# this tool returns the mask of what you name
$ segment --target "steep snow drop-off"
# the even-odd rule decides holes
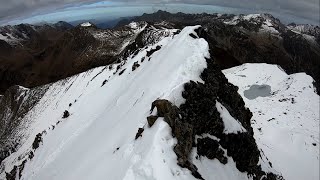
[[[274,169],[282,173],[284,178],[290,180],[310,179],[315,180],[319,179],[319,97],[315,92],[313,85],[313,79],[304,73],[300,73],[288,75],[280,68],[276,65],[260,64],[244,64],[244,65],[228,69],[223,71],[230,82],[239,87],[238,91],[247,106],[253,114],[251,121],[254,132],[254,136],[258,146],[271,161]],[[253,85],[268,85],[272,88],[268,97],[258,97],[251,100],[245,97],[245,91],[249,89]]]
[[[189,171],[178,166],[173,148],[175,141],[172,137],[170,127],[164,122],[159,119],[151,129],[145,129],[142,137],[135,141],[134,137],[140,127],[146,126],[146,118],[149,114],[151,103],[158,98],[165,98],[178,105],[184,101],[181,95],[183,84],[190,80],[203,81],[198,77],[206,66],[205,57],[209,57],[208,44],[204,39],[194,39],[188,35],[198,27],[187,27],[179,34],[174,37],[167,37],[152,47],[142,50],[134,57],[128,58],[127,62],[119,66],[113,65],[111,70],[110,66],[97,68],[51,85],[46,93],[36,106],[24,117],[31,122],[26,131],[27,140],[17,151],[4,160],[5,171],[10,172],[14,165],[19,165],[24,158],[25,153],[30,151],[36,134],[45,130],[43,137],[43,144],[35,151],[33,159],[25,164],[21,179],[69,179],[194,179]],[[151,57],[147,57],[147,52],[159,45],[161,49],[153,53]],[[71,115],[64,119],[62,117],[66,109]],[[136,61],[140,65],[133,71],[133,66]],[[5,177],[4,172],[0,177]]]

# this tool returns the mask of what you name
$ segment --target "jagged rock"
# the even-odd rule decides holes
[[[119,72],[119,76],[120,76],[124,73],[126,69],[123,69],[123,70]]]
[[[29,159],[33,159],[34,155],[35,154],[31,151],[30,150],[28,157]]]
[[[22,176],[22,172],[25,166],[25,164],[27,161],[28,160],[23,160],[25,161],[21,161],[23,162],[18,166],[15,165],[12,170],[8,173],[6,171],[6,179],[9,180],[13,180],[20,179]]]
[[[42,134],[40,133],[39,132],[36,136],[34,141],[32,145],[32,147],[35,151],[37,149],[42,141]]]
[[[40,87],[32,89],[27,89],[20,86],[11,86],[0,99],[0,165],[4,159],[17,150],[20,143],[21,137],[17,131],[19,132],[19,128],[23,127],[25,122],[21,120],[34,106],[41,98],[46,91],[46,88],[40,88]]]
[[[15,165],[11,171],[9,172],[11,173],[7,173],[6,171],[6,179],[9,180],[16,180],[16,176],[18,167]]]
[[[157,116],[160,117],[164,117],[164,120],[169,124],[172,129],[172,133],[175,138],[177,138],[178,142],[176,146],[174,148],[174,152],[177,154],[178,158],[178,164],[182,167],[188,168],[196,178],[203,179],[197,170],[197,167],[191,163],[189,159],[189,155],[191,151],[193,143],[193,129],[192,125],[189,124],[181,121],[179,114],[179,108],[177,107],[167,100],[162,99],[158,99],[153,102],[151,108],[151,113],[156,106],[157,108]]]
[[[207,137],[205,138],[203,138],[197,139],[197,151],[198,155],[205,156],[209,159],[218,159],[222,164],[226,164],[228,161],[226,157],[224,156],[224,152],[221,148],[220,150],[219,144],[217,141]]]
[[[63,117],[61,118],[65,118],[64,119],[69,117],[70,115],[69,111],[65,110],[63,114]]]
[[[139,66],[140,68],[140,64],[137,62],[139,61],[135,62],[134,63],[132,67],[132,71],[136,70]]]
[[[149,117],[148,115],[147,120],[149,127],[152,127],[154,123],[155,123],[158,118],[158,116],[154,116],[152,115],[150,116]]]
[[[170,112],[173,112],[177,110],[177,107],[172,104],[172,103],[167,100],[161,99],[157,99],[159,100],[155,100],[152,104],[151,109],[150,111],[152,112],[156,106],[157,110],[157,116],[161,117],[165,117],[165,113],[166,114]]]
[[[101,87],[105,85],[108,81],[109,80],[104,80],[101,86]]]
[[[259,161],[260,152],[259,151],[255,142],[255,141],[254,137],[247,133],[240,133],[238,134],[228,134],[221,137],[220,143],[223,148],[227,149],[227,154],[233,158],[236,163],[236,167],[242,172],[248,172],[253,174],[256,172],[252,172],[252,168],[253,170],[257,165]]]
[[[144,130],[144,128],[139,128],[137,133],[135,137],[135,141],[136,140],[140,137],[142,137],[142,134]]]
[[[195,35],[196,34],[191,33],[188,35],[195,39],[199,38]]]
[[[148,50],[146,56],[149,57],[155,52],[161,49],[161,46],[158,45],[158,47],[157,45],[155,49],[151,49],[149,52]]]

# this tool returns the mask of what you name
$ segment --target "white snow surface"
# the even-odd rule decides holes
[[[43,136],[43,142],[35,152],[33,160],[27,162],[22,173],[22,179],[34,180],[95,179],[130,180],[195,179],[188,170],[177,165],[177,157],[173,150],[176,141],[171,134],[171,128],[160,117],[150,129],[146,124],[146,117],[149,116],[152,102],[158,98],[168,99],[178,106],[185,101],[181,95],[183,84],[190,80],[203,81],[198,77],[206,66],[205,57],[209,57],[209,50],[208,43],[203,39],[194,39],[189,36],[198,26],[184,28],[177,36],[165,38],[158,43],[141,51],[134,57],[129,57],[120,70],[116,71],[116,63],[110,71],[109,66],[96,68],[64,80],[52,84],[42,99],[25,117],[30,123],[26,130],[25,143],[14,153],[4,160],[6,172],[10,172],[14,165],[18,165],[27,157],[23,156],[29,152],[35,137],[40,132],[47,130]],[[226,176],[226,179],[234,179],[229,174],[243,174],[241,179],[248,179],[245,173],[240,173],[232,163],[226,166],[216,161],[207,160],[203,162],[198,162],[201,166],[198,170],[206,176],[212,175],[212,170],[205,165],[212,163],[217,170],[223,170],[215,179]],[[141,59],[146,56],[146,52],[158,45],[162,46],[161,50],[154,52],[149,62],[147,57],[142,64]],[[141,138],[134,140],[137,131],[141,127],[145,128]],[[61,119],[65,110],[70,111],[70,116],[65,119]],[[137,60],[140,65],[135,71],[131,70],[132,66]],[[0,179],[4,178],[4,173],[0,175]],[[125,69],[122,75],[118,73]],[[104,86],[101,84],[107,80]]]
[[[7,43],[12,44],[16,44],[19,40],[12,36],[12,34],[6,33],[6,36],[5,36],[1,34],[0,35],[0,40],[6,41]]]
[[[232,133],[237,134],[239,132],[246,132],[246,129],[242,126],[240,122],[232,117],[229,112],[220,102],[216,101],[216,106],[217,110],[220,114],[220,116],[222,119],[224,123],[224,133],[228,134]]]
[[[79,26],[85,27],[89,27],[93,25],[89,22],[84,22],[86,23],[83,23]]]
[[[231,83],[239,87],[238,91],[245,101],[245,105],[250,109],[253,114],[251,121],[254,132],[254,136],[259,147],[264,154],[272,163],[273,167],[276,171],[281,172],[284,178],[290,180],[299,180],[303,179],[314,180],[319,180],[319,96],[316,94],[312,83],[313,79],[304,73],[300,73],[288,75],[280,68],[276,65],[262,64],[246,64],[229,69],[223,71],[225,75]],[[250,88],[254,83],[259,85],[266,84],[271,86],[271,96],[265,97],[261,97],[251,100],[247,99],[244,95],[244,91]]]

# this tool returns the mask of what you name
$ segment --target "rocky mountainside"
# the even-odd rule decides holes
[[[33,25],[27,24],[23,24],[15,25],[13,26],[9,25],[2,27],[0,27],[0,40],[5,41],[10,44],[13,45],[17,45],[22,44],[26,41],[32,40],[33,38],[41,36],[46,36],[43,38],[49,38],[47,39],[53,38],[54,35],[60,31],[65,31],[70,29],[74,27],[73,26],[63,21],[60,21],[54,24]],[[50,38],[49,34],[52,33],[51,37]]]
[[[288,73],[306,72],[314,78],[316,87],[320,90],[320,67],[319,63],[320,55],[320,42],[319,27],[310,25],[299,25],[291,24],[287,26],[269,14],[240,15],[220,14],[186,14],[182,13],[172,14],[162,10],[152,14],[146,14],[132,19],[136,22],[141,22],[138,29],[126,26],[127,21],[123,20],[113,29],[98,29],[95,25],[87,26],[79,26],[72,28],[68,23],[60,22],[53,25],[36,26],[23,24],[15,26],[7,26],[0,28],[0,76],[3,80],[0,84],[0,94],[13,85],[22,85],[26,87],[33,87],[56,81],[98,66],[109,64],[122,58],[122,51],[137,38],[137,42],[141,41],[143,48],[144,40],[149,41],[158,38],[156,34],[149,39],[138,39],[142,36],[150,36],[149,32],[153,29],[172,28],[180,29],[188,25],[202,25],[208,32],[208,41],[215,52],[214,57],[221,68],[228,68],[245,63],[271,63],[280,65]]]
[[[165,30],[161,30],[161,25],[154,26],[144,22],[140,22],[113,29],[102,30],[97,28],[93,25],[87,26],[80,26],[70,29],[64,29],[62,23],[56,24],[55,28],[50,28],[50,30],[44,30],[47,25],[34,28],[34,26],[27,26],[32,33],[28,38],[30,40],[20,40],[18,45],[10,45],[11,40],[1,41],[0,54],[0,77],[2,80],[0,84],[0,93],[4,93],[5,90],[11,86],[16,84],[28,87],[33,87],[56,81],[62,79],[98,66],[105,65],[121,60],[132,48],[136,49],[135,45],[139,42],[141,47],[157,42],[161,38],[171,34]],[[39,28],[44,36],[38,35]],[[26,32],[17,30],[20,34]]]
[[[193,25],[200,24],[208,31],[208,35],[207,39],[215,53],[213,55],[221,68],[228,68],[245,63],[265,63],[278,64],[288,73],[305,72],[314,78],[318,93],[320,88],[320,35],[318,26],[308,25],[283,25],[280,21],[269,14],[234,15],[226,14],[187,14],[181,13],[173,14],[159,10],[156,14],[146,14],[132,19],[136,21],[159,22],[164,21],[173,23],[178,28],[187,25]]]
[[[37,82],[39,86],[31,88],[11,85],[0,98],[0,179],[67,179],[118,179],[127,180],[138,179],[175,180],[179,179],[232,180],[288,179],[292,180],[309,179],[314,180],[319,179],[319,108],[320,99],[314,84],[315,78],[304,73],[288,74],[289,68],[295,66],[289,50],[284,47],[292,47],[295,54],[302,56],[303,51],[295,51],[297,47],[303,48],[311,54],[306,64],[318,53],[318,44],[303,33],[295,33],[269,14],[236,16],[232,15],[206,14],[190,15],[181,13],[175,14],[160,11],[154,14],[145,14],[129,24],[119,25],[114,29],[101,30],[89,22],[65,30],[38,54],[32,57],[32,72],[36,67],[43,73],[37,78],[29,78],[27,82]],[[28,41],[15,45],[7,43],[2,47],[17,52],[17,48],[25,53],[26,47],[33,51]],[[300,72],[310,65],[301,64],[296,70]],[[44,80],[50,75],[59,77]],[[239,65],[249,60],[253,63]],[[289,59],[280,61],[278,56]],[[260,61],[270,63],[261,65]],[[17,83],[16,78],[9,81]],[[17,62],[11,62],[18,67]]]

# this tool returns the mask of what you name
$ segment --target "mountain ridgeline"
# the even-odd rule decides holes
[[[310,25],[297,25],[292,23],[287,26],[269,14],[252,15],[208,14],[185,14],[181,13],[173,14],[163,11],[159,11],[153,14],[146,14],[129,20],[140,22],[140,28],[147,26],[140,32],[133,27],[127,26],[125,20],[119,22],[115,28],[103,30],[97,28],[93,25],[88,27],[80,26],[72,27],[69,23],[59,22],[53,25],[47,25],[37,26],[25,24],[13,26],[7,26],[0,28],[0,74],[1,80],[0,87],[1,95],[12,85],[22,85],[26,87],[34,87],[56,81],[98,66],[110,64],[122,58],[126,46],[139,41],[140,36],[149,36],[148,40],[157,39],[157,34],[150,34],[150,27],[157,24],[158,28],[182,28],[189,25],[202,25],[207,34],[207,40],[210,44],[211,49],[215,52],[213,55],[218,65],[223,69],[246,63],[265,63],[278,64],[288,73],[305,72],[315,78],[315,86],[320,89],[319,81],[320,77],[320,27]],[[140,42],[144,45],[151,42]]]
[[[317,104],[319,97],[315,92],[320,90],[320,35],[318,26],[291,24],[287,26],[268,14],[237,15],[221,14],[173,14],[162,11],[131,18],[133,22],[122,21],[113,29],[100,29],[90,22],[84,23],[74,27],[64,22],[41,26],[27,25],[7,26],[0,28],[0,94],[0,144],[0,179],[101,179],[105,178],[130,180],[131,179],[229,179],[280,180],[292,177],[285,168],[289,168],[280,156],[274,156],[282,153],[264,144],[273,135],[261,130],[270,126],[258,127],[257,122],[266,120],[256,115],[262,116],[265,109],[248,109],[248,105],[254,101],[244,100],[238,87],[230,83],[230,79],[243,78],[254,79],[255,83],[262,82],[269,83],[281,89],[270,93],[270,101],[276,101],[281,108],[285,102],[289,108],[303,103],[299,99],[310,98],[310,104]],[[275,78],[270,74],[257,77],[248,77],[261,72],[248,71],[248,76],[241,73],[247,69],[245,63],[264,63],[277,65],[279,77]],[[320,139],[308,134],[313,158]],[[272,129],[284,129],[285,125],[273,118],[268,117],[272,124]],[[303,113],[310,115],[310,121],[317,121],[313,108]],[[305,77],[305,85],[297,86],[298,76]],[[289,113],[288,107],[285,112],[280,112],[279,119]],[[276,67],[264,65],[268,70]],[[299,73],[288,77],[287,73]],[[292,121],[296,121],[297,112]],[[280,82],[280,74],[284,80]],[[227,69],[224,75],[222,69]]]

